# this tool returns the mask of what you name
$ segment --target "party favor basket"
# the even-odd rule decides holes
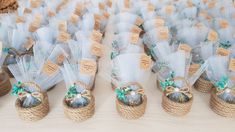
[[[138,83],[130,83],[126,85],[119,88],[116,88],[117,97],[116,98],[116,108],[119,114],[120,115],[125,118],[128,119],[137,119],[141,117],[145,112],[146,107],[147,103],[147,98],[145,94],[144,96],[143,89]]]
[[[64,112],[67,118],[68,118],[73,121],[77,122],[81,122],[86,120],[90,118],[94,115],[95,109],[95,99],[93,95],[91,93],[89,89],[88,91],[88,86],[80,81],[77,81],[74,85],[70,86],[63,101]]]
[[[18,84],[13,86],[13,93],[18,95],[18,97],[15,104],[16,108],[17,111],[20,118],[25,121],[37,121],[43,118],[48,114],[49,110],[49,103],[47,93],[41,91],[41,89],[36,83],[30,82],[26,82],[28,83],[18,83]],[[29,106],[27,107],[23,106],[23,101],[28,97],[26,96],[31,96],[37,100],[38,101],[37,104],[29,107]],[[38,91],[32,92],[27,91],[24,89],[28,87],[32,87],[36,89]]]
[[[186,81],[186,86],[181,88],[175,87],[177,86],[173,83],[175,82],[170,82],[166,85],[162,86],[164,92],[162,98],[162,106],[165,111],[170,114],[176,116],[183,116],[190,112],[193,100],[193,96],[191,92],[191,88],[189,84]],[[178,78],[174,78],[174,80],[180,79]]]

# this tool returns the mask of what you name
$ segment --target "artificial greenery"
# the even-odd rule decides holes
[[[170,87],[174,89],[174,90],[178,89],[178,91],[170,92],[170,94],[167,95],[167,97],[171,100],[175,102],[181,103],[186,102],[190,100],[190,97],[187,95],[190,95],[190,93],[185,93],[183,89],[180,89],[180,88],[176,86],[174,78],[175,78],[175,73],[176,72],[172,71],[169,76],[165,81],[161,82],[160,81],[160,85],[163,91],[169,92],[170,91],[165,90],[167,89],[166,88]]]
[[[65,96],[67,98],[74,98],[78,93],[76,89],[76,87],[77,86],[73,85],[71,86],[70,86]]]
[[[124,87],[126,88],[116,88],[115,93],[116,91],[117,97],[118,99],[124,102],[127,102],[126,98],[126,94],[132,90],[128,87]]]
[[[215,85],[219,90],[223,90],[227,87],[229,78],[227,77],[222,77],[218,82],[217,81]]]
[[[20,82],[16,82],[18,83],[13,85],[11,94],[15,96],[18,96],[20,92],[21,93],[26,91],[22,88],[22,82],[18,81]]]
[[[165,80],[166,81],[160,82],[160,85],[163,91],[165,91],[167,87],[173,86],[171,87],[176,87],[176,85],[174,79],[175,74],[176,73],[172,72],[170,73],[170,77]]]

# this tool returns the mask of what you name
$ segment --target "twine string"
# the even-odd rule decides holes
[[[174,81],[177,80],[183,80],[186,84],[186,86],[181,88],[176,88],[172,86],[167,86],[165,90],[166,96],[170,95],[177,92],[180,93],[181,93],[189,97],[189,98],[193,98],[192,97],[190,86],[187,80],[183,77],[176,77],[175,76]]]

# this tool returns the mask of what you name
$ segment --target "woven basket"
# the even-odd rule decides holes
[[[2,71],[4,72],[0,73],[0,96],[6,95],[8,92],[9,94],[9,92],[11,89],[11,85],[10,80],[6,72]]]
[[[189,112],[190,112],[193,100],[193,98],[191,98],[188,102],[182,103],[175,102],[171,100],[167,97],[165,93],[164,92],[162,99],[162,106],[165,111],[170,114],[176,116],[183,116],[187,114]]]
[[[231,104],[224,101],[217,96],[215,90],[212,90],[210,101],[210,108],[217,114],[224,117],[235,117],[235,104]]]
[[[199,91],[204,93],[208,93],[211,92],[212,87],[213,89],[213,85],[210,81],[203,79],[201,76],[196,82],[194,85],[195,89]]]
[[[92,96],[90,101],[88,105],[84,107],[79,108],[75,108],[69,107],[65,101],[65,98],[63,101],[64,112],[67,118],[71,119],[72,121],[79,122],[86,120],[89,118],[90,118],[94,115],[95,109],[95,100],[94,96]]]
[[[142,99],[143,102],[140,105],[136,106],[130,106],[126,105],[122,102],[116,98],[116,108],[120,116],[121,116],[127,119],[137,119],[141,117],[145,112],[146,107],[147,103],[147,97],[145,96],[143,96]]]
[[[22,103],[20,99],[17,99],[15,104],[16,108],[17,111],[19,116],[22,120],[31,122],[40,120],[41,119],[47,115],[49,111],[49,104],[48,97],[46,93],[43,93],[43,98],[42,102],[38,105],[34,107],[30,108],[26,108],[22,107]]]

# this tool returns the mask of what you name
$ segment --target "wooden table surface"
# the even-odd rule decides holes
[[[132,131],[139,132],[149,131],[168,132],[180,132],[196,132],[202,131],[213,132],[233,132],[235,129],[235,119],[225,118],[219,116],[212,112],[212,111],[209,107],[209,101],[210,95],[198,92],[193,89],[194,95],[193,105],[190,113],[183,117],[174,117],[166,113],[161,106],[162,94],[156,86],[156,75],[152,74],[150,78],[147,82],[143,84],[148,99],[146,112],[144,116],[137,120],[127,120],[120,117],[116,111],[115,102],[115,93],[112,91],[110,83],[110,73],[111,65],[109,57],[110,49],[107,45],[106,48],[104,57],[99,60],[99,71],[96,78],[95,87],[93,93],[95,97],[96,109],[93,117],[81,123],[76,123],[71,121],[64,116],[62,102],[66,89],[63,81],[52,90],[48,92],[50,107],[50,112],[45,118],[37,122],[32,123],[24,122],[19,119],[14,105],[16,98],[9,94],[2,97],[0,97],[0,132],[40,132],[62,132],[66,131],[71,132],[90,132],[94,131],[99,132],[128,132]],[[103,43],[109,43],[111,39],[106,38]],[[13,78],[11,81],[16,82]]]

